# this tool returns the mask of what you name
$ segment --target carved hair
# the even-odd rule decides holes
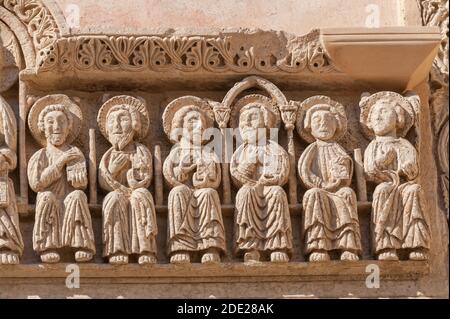
[[[202,111],[198,106],[193,105],[189,105],[183,107],[176,112],[172,120],[171,126],[173,130],[182,129],[185,116],[190,112],[194,111],[199,113],[203,124],[206,125],[206,120],[205,116]]]
[[[45,130],[45,118],[50,112],[57,111],[62,112],[66,117],[68,121],[68,130],[71,131],[73,127],[73,119],[70,113],[64,105],[60,104],[52,104],[54,105],[49,105],[44,108],[39,114],[38,123],[38,129],[42,132],[46,131]]]
[[[139,114],[137,109],[128,105],[124,104],[114,105],[107,113],[106,119],[108,119],[111,114],[115,112],[123,110],[128,112],[130,114],[132,126],[133,131],[138,135],[141,129],[141,123],[140,114]],[[108,130],[108,125],[106,125],[106,132],[109,133]]]
[[[340,131],[345,129],[343,123],[345,120],[339,112],[337,112],[336,108],[333,107],[327,104],[317,104],[306,111],[305,117],[304,120],[304,129],[310,131],[311,131],[311,123],[313,114],[318,111],[326,111],[333,115],[337,125],[337,130],[335,131]]]
[[[367,118],[370,120],[367,123],[367,127],[372,130],[371,118],[375,105],[380,104],[386,104],[390,105],[395,102],[394,109],[396,116],[396,126],[397,130],[402,129],[406,122],[406,117],[405,110],[394,100],[387,98],[381,98],[376,102],[374,106],[370,108]]]

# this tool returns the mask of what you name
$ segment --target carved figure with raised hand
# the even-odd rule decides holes
[[[372,230],[373,248],[378,260],[398,260],[398,253],[400,249],[407,251],[411,260],[424,260],[428,258],[430,232],[426,219],[421,187],[417,182],[419,171],[418,154],[413,145],[404,137],[414,124],[418,113],[418,97],[413,95],[405,97],[393,92],[379,92],[369,96],[363,96],[360,103],[361,111],[360,119],[363,131],[369,138],[373,139],[365,150],[364,159],[364,169],[368,179],[377,184],[373,194],[372,209]]]
[[[306,141],[311,143],[302,154],[298,163],[299,176],[307,189],[303,199],[305,252],[309,255],[309,261],[326,261],[330,259],[330,252],[335,251],[339,252],[341,260],[358,260],[361,252],[361,240],[357,209],[357,203],[356,194],[350,187],[353,171],[353,163],[351,158],[337,142],[347,130],[347,119],[343,105],[325,96],[313,96],[301,103],[297,119],[297,129],[300,136]]]
[[[201,253],[201,263],[207,263],[221,262],[221,255],[226,251],[225,232],[222,217],[220,200],[217,190],[221,181],[221,167],[220,161],[216,154],[205,146],[204,131],[214,125],[214,113],[208,103],[198,97],[186,96],[175,100],[168,105],[163,115],[164,129],[171,141],[175,144],[164,163],[163,171],[166,181],[172,188],[169,194],[168,203],[168,251],[171,263],[189,263],[193,253],[197,252]]]
[[[79,106],[65,95],[58,94],[46,96],[36,101],[31,110],[28,119],[29,128],[33,136],[43,147],[32,156],[28,164],[28,176],[30,187],[37,193],[35,225],[33,231],[33,249],[39,253],[42,261],[48,263],[54,263],[60,260],[58,249],[62,247],[70,247],[76,249],[75,260],[79,262],[85,262],[91,260],[95,252],[94,238],[91,219],[86,195],[83,191],[88,183],[86,163],[83,153],[77,147],[70,145],[79,134],[83,117]]]
[[[157,227],[156,216],[153,198],[148,189],[152,179],[152,155],[149,149],[138,141],[143,139],[147,134],[149,126],[149,118],[145,102],[130,96],[116,96],[104,103],[99,112],[97,120],[101,132],[113,146],[103,155],[99,168],[99,183],[102,188],[109,192],[103,202],[103,256],[108,258],[110,264],[126,264],[129,260],[129,254],[137,255],[139,264],[157,263],[156,256],[157,248],[156,243]]]
[[[232,113],[232,121],[239,119],[239,129],[243,142],[232,155],[230,170],[234,183],[240,188],[236,197],[235,234],[238,253],[244,253],[244,261],[249,262],[260,261],[261,252],[269,253],[271,262],[289,262],[289,254],[292,248],[292,234],[290,216],[286,193],[282,187],[288,180],[290,166],[287,152],[278,144],[268,138],[268,128],[278,128],[280,123],[280,114],[272,100],[262,95],[256,94],[245,96],[235,104]]]
[[[0,265],[18,264],[24,248],[24,245],[19,226],[19,218],[13,181],[8,176],[9,172],[15,169],[17,162],[17,156],[16,152],[17,144],[17,126],[14,114],[8,103],[0,95]]]

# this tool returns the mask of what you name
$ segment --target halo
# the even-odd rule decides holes
[[[337,115],[337,121],[339,121],[334,137],[336,141],[340,139],[345,133],[347,129],[347,119],[345,109],[343,105],[327,96],[317,95],[319,96],[313,96],[305,100],[300,104],[296,120],[296,128],[298,133],[305,141],[309,143],[314,143],[315,139],[312,135],[310,130],[304,127],[305,118],[307,111],[316,106],[324,104],[328,106],[328,110],[333,113]]]
[[[104,137],[108,138],[106,130],[106,122],[108,114],[112,107],[119,105],[127,105],[128,107],[135,108],[140,115],[140,119],[141,123],[139,132],[137,132],[137,140],[141,140],[147,135],[149,127],[149,117],[145,101],[139,99],[131,96],[123,95],[113,97],[104,103],[100,109],[97,118],[98,125],[101,132]]]
[[[415,120],[415,114],[414,109],[408,99],[397,93],[388,91],[381,91],[383,92],[378,92],[367,97],[363,97],[360,102],[360,120],[362,131],[365,136],[370,139],[374,139],[374,134],[372,130],[368,127],[369,115],[371,108],[375,105],[378,100],[383,99],[387,99],[400,106],[405,112],[405,121],[402,127],[397,129],[397,135],[400,137],[404,137],[408,132],[414,124]]]
[[[206,127],[214,127],[214,113],[210,105],[204,100],[198,97],[192,96],[183,96],[172,101],[168,105],[164,111],[162,118],[164,131],[168,137],[173,143],[179,142],[171,137],[172,127],[172,122],[175,115],[178,111],[184,107],[191,106],[197,107],[199,111],[203,113],[207,122]]]
[[[56,94],[52,95],[49,95],[41,98],[36,101],[30,111],[28,117],[28,125],[31,133],[35,140],[41,145],[45,147],[47,143],[44,132],[40,131],[38,126],[39,116],[42,111],[49,105],[63,105],[69,112],[71,116],[72,120],[72,127],[66,139],[66,143],[70,144],[78,137],[81,127],[83,119],[82,112],[78,105],[74,102],[67,96],[62,94]]]
[[[268,128],[277,128],[280,126],[281,118],[280,113],[274,102],[269,98],[263,95],[259,94],[251,94],[245,96],[237,101],[232,108],[231,115],[231,127],[235,128],[239,126],[239,116],[241,111],[245,106],[253,103],[257,103],[262,105],[265,118],[265,126]]]

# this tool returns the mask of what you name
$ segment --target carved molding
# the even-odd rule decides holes
[[[50,11],[41,0],[31,0],[27,1],[21,0],[0,0],[0,5],[12,13],[25,25],[30,36],[32,38],[36,53],[36,65],[39,66],[49,53],[58,37],[60,37],[60,30],[56,21]]]
[[[122,71],[139,72],[148,70],[159,72],[165,72],[171,69],[186,72],[202,71],[211,72],[228,72],[245,73],[257,71],[263,73],[283,72],[290,73],[309,72],[316,73],[337,72],[321,44],[319,30],[315,30],[307,35],[290,39],[282,50],[266,50],[260,45],[260,41],[251,40],[251,35],[240,33],[233,35],[221,35],[216,37],[202,36],[190,36],[186,37],[174,36],[167,37],[155,36],[82,36],[62,38],[57,41],[50,51],[46,51],[45,60],[41,63],[39,71],[62,71],[71,70],[94,71]]]

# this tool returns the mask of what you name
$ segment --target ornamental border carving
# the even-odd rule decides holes
[[[165,72],[172,70],[187,72],[203,71],[219,73],[226,72],[244,73],[255,72],[267,73],[280,72],[293,73],[306,72],[317,73],[338,72],[322,46],[320,38],[320,30],[314,30],[308,34],[288,40],[284,49],[288,52],[283,56],[277,56],[280,52],[264,53],[262,49],[253,44],[240,45],[237,38],[242,35],[252,36],[240,31],[237,36],[233,35],[205,36],[122,36],[118,35],[104,36],[77,36],[58,39],[51,49],[45,51],[45,56],[39,66],[39,72],[72,70],[89,71],[119,71],[140,72],[144,71]]]
[[[35,51],[36,51],[36,65],[40,65],[45,56],[45,52],[49,51],[55,42],[61,35],[61,31],[57,23],[55,18],[44,2],[40,0],[31,0],[27,1],[19,0],[0,0],[0,5],[13,14],[25,25],[28,33],[32,39]]]

